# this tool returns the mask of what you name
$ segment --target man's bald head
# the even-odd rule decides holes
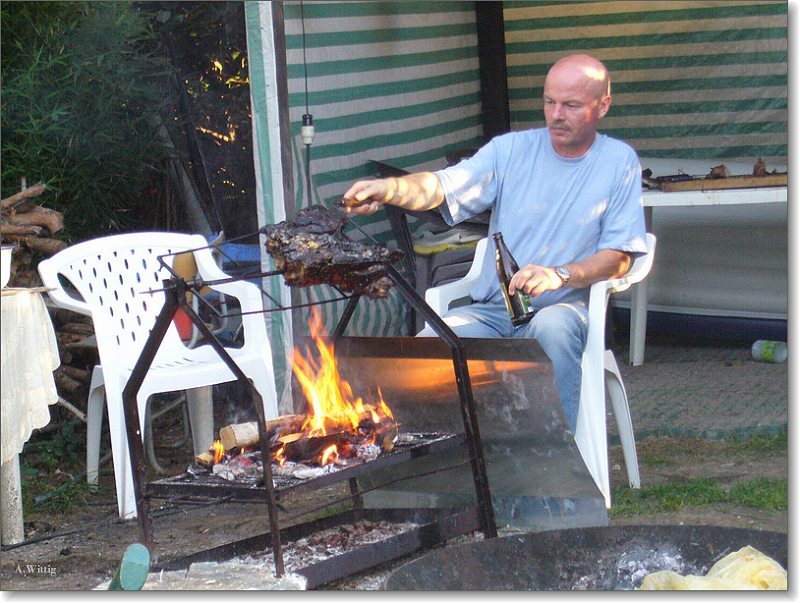
[[[567,157],[577,157],[586,152],[595,139],[598,121],[606,115],[611,104],[610,87],[610,79],[606,67],[597,58],[583,54],[576,54],[562,58],[551,67],[544,82],[544,109],[545,119],[554,149],[561,155]]]
[[[577,54],[564,57],[556,62],[548,72],[548,78],[568,74],[573,77],[582,76],[585,82],[586,90],[595,98],[600,99],[606,96],[610,96],[610,77],[607,69],[601,61],[591,55],[583,54]]]

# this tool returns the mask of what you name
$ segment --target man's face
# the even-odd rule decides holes
[[[555,67],[547,76],[544,89],[544,115],[553,146],[557,153],[566,157],[576,157],[582,155],[594,141],[598,122],[607,113],[611,100],[610,96],[598,91],[598,82],[592,78],[592,72],[572,66]]]

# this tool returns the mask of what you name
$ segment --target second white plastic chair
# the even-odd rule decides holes
[[[604,498],[607,508],[611,505],[610,483],[608,465],[605,392],[607,388],[617,426],[630,486],[640,488],[640,480],[634,434],[627,396],[618,366],[612,351],[606,348],[605,339],[606,313],[609,297],[613,293],[623,291],[646,277],[652,266],[657,238],[649,232],[646,236],[647,253],[638,256],[624,277],[595,283],[590,290],[589,315],[589,329],[586,346],[582,359],[582,375],[581,396],[575,440],[587,468]],[[425,297],[428,304],[441,317],[454,301],[467,297],[478,276],[487,245],[487,239],[482,239],[477,245],[472,265],[467,275],[460,280],[427,290]]]

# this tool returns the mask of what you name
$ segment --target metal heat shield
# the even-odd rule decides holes
[[[536,340],[488,339],[462,339],[478,416],[480,435],[485,455],[492,500],[498,525],[530,529],[552,529],[608,525],[604,500],[583,461],[567,425],[557,393],[551,364]],[[399,422],[401,431],[464,433],[464,429],[451,352],[440,338],[393,337],[341,337],[336,340],[335,351],[341,375],[359,396],[380,392]],[[359,478],[363,488],[378,488],[365,494],[365,506],[381,508],[442,508],[475,504],[473,478],[463,451],[454,451],[422,458]],[[460,464],[459,468],[438,472],[441,468]]]

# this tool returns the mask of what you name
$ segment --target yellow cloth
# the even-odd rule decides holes
[[[44,427],[50,422],[49,405],[56,403],[58,399],[53,373],[60,363],[57,342],[51,320],[40,293],[26,290],[14,290],[4,289],[0,304],[2,311],[1,345],[2,363],[0,387],[2,394],[0,402],[1,460],[3,465],[21,452],[33,429]]]
[[[436,245],[417,243],[414,244],[413,248],[415,252],[420,255],[431,255],[435,253],[439,253],[444,251],[456,249],[462,249],[476,246],[478,241],[472,241],[468,242],[446,243]]]
[[[644,577],[640,590],[787,590],[787,572],[780,564],[751,546],[746,546],[739,550],[728,555],[713,565],[705,577],[692,575],[684,576],[672,571],[661,571],[652,573]]]

